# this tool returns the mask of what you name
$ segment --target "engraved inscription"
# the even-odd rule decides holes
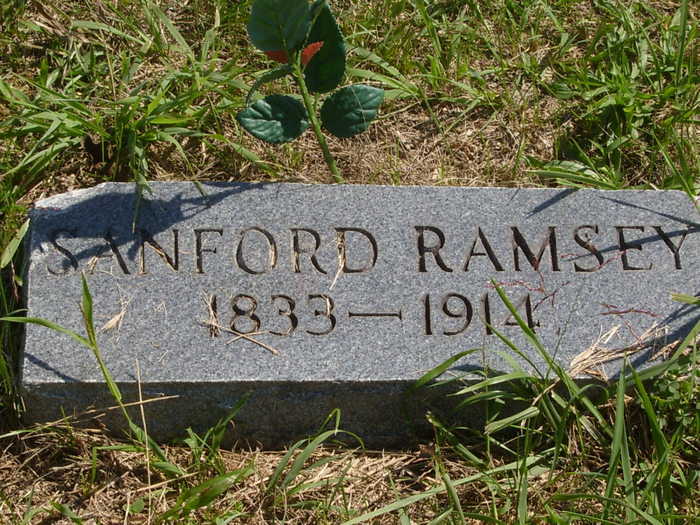
[[[301,273],[300,259],[302,254],[308,255],[310,263],[319,273],[323,274],[327,273],[320,265],[317,259],[317,253],[321,245],[321,238],[318,232],[314,230],[306,228],[291,228],[290,230],[292,234],[292,265],[294,273]],[[307,248],[302,248],[301,233],[305,233],[313,239],[314,243],[314,247],[310,250]]]
[[[532,268],[537,271],[540,270],[540,266],[545,250],[549,249],[551,264],[552,271],[561,271],[558,265],[557,244],[555,227],[550,226],[548,229],[548,234],[542,242],[539,248],[537,255],[534,254],[523,235],[517,227],[511,227],[513,235],[513,256],[515,271],[521,271],[519,253],[522,252]]]
[[[681,232],[675,232],[671,234],[664,232],[661,226],[653,226],[654,229],[662,239],[664,243],[672,253],[673,255],[675,267],[678,271],[682,269],[680,254],[680,251],[689,233],[693,231],[697,231],[697,229],[693,229],[689,226],[683,231],[680,239],[677,245],[672,241],[672,235],[677,235]]]
[[[232,294],[207,295],[207,329],[213,338],[227,332],[245,336],[264,334],[277,337],[311,336],[318,339],[346,328],[366,333],[386,329],[435,338],[458,338],[477,333],[489,337],[503,330],[516,330],[521,319],[533,332],[549,322],[544,312],[553,312],[555,291],[550,293],[545,285],[547,275],[568,273],[587,280],[594,273],[684,270],[697,245],[699,229],[696,225],[625,224],[604,227],[592,221],[570,225],[481,225],[405,224],[400,234],[387,235],[381,224],[369,227],[327,225],[323,228],[269,224],[233,227],[206,223],[194,229],[171,228],[156,232],[141,228],[126,235],[107,230],[84,241],[75,230],[57,228],[48,235],[45,269],[55,279],[80,271],[134,280],[157,273],[177,276],[186,272],[196,286],[199,281],[207,288],[215,278],[226,280]],[[519,320],[493,292],[489,280],[500,274],[510,274],[508,282],[525,288],[525,293],[509,296]],[[379,283],[386,279],[410,289],[412,278],[419,289],[375,298],[367,282]],[[373,298],[364,302],[349,299],[347,291],[363,281],[364,290]],[[445,280],[445,289],[429,289],[425,274]],[[308,282],[319,283],[314,293],[309,293]],[[334,289],[340,275],[347,277]],[[527,285],[535,280],[537,274],[540,285]],[[545,302],[553,308],[538,308]],[[257,285],[265,285],[263,294]],[[283,282],[283,289],[273,288]]]
[[[236,252],[236,264],[245,272],[254,275],[264,274],[275,268],[277,264],[277,246],[273,236],[267,230],[257,227],[252,227],[242,231]],[[252,237],[252,232],[257,232],[258,242],[260,244],[260,238],[265,239],[262,243],[264,248],[258,250],[261,252],[267,251],[268,255],[268,260],[266,264],[263,260],[258,269],[254,269],[249,265],[249,261],[246,259],[244,246],[246,246],[246,241]],[[264,256],[259,258],[264,260]],[[267,243],[265,248],[265,241]]]
[[[426,257],[430,253],[439,268],[446,272],[454,271],[446,265],[439,251],[445,246],[446,239],[444,234],[439,228],[428,226],[416,226],[415,228],[418,235],[417,239],[418,261],[418,272],[427,272]],[[426,232],[429,232],[433,238],[432,242],[426,245]]]
[[[286,294],[273,294],[266,300],[247,294],[236,294],[230,299],[231,316],[226,325],[232,333],[247,335],[268,333],[275,336],[287,337],[294,335],[300,327],[305,333],[315,336],[326,336],[334,332],[339,323],[336,301],[328,294],[310,294],[301,302],[303,311],[299,311],[299,301]],[[468,331],[477,319],[477,311],[485,335],[493,335],[495,325],[501,329],[518,325],[512,314],[504,308],[496,317],[492,310],[489,292],[484,293],[475,304],[463,294],[451,292],[434,298],[429,292],[420,297],[420,319],[406,318],[404,311],[419,311],[404,306],[379,311],[371,311],[363,305],[351,305],[347,310],[346,322],[354,324],[362,320],[394,320],[401,323],[405,321],[411,326],[422,325],[422,334],[428,336],[438,335],[450,337],[458,336]],[[534,318],[534,309],[531,296],[529,292],[513,304],[519,315],[533,331],[542,325]],[[220,332],[212,329],[219,329],[218,296],[207,294],[208,321],[200,323],[206,327],[212,337],[218,337]],[[300,317],[305,314],[306,320],[302,327]],[[479,311],[474,305],[479,304]]]
[[[572,263],[576,272],[593,272],[598,270],[606,263],[604,258],[596,247],[591,241],[594,236],[590,233],[593,232],[596,237],[599,231],[598,225],[580,225],[574,231],[574,241],[580,246],[584,248],[594,256],[598,262],[597,266],[588,268],[581,266],[576,262]]]
[[[50,232],[48,238],[49,249],[54,255],[46,264],[47,273],[58,278],[82,269],[125,275],[141,275],[168,270],[177,273],[207,274],[216,268],[250,277],[265,276],[274,272],[323,276],[365,274],[374,271],[380,263],[393,265],[391,252],[384,257],[380,233],[357,227],[333,227],[322,231],[304,226],[281,229],[258,226],[230,229],[216,225],[186,231],[176,228],[156,233],[141,228],[130,237],[117,237],[108,231],[98,235],[91,246],[86,247],[75,231],[58,228]],[[495,234],[493,228],[476,225],[458,233],[431,225],[412,225],[414,243],[405,247],[405,252],[413,254],[413,267],[398,270],[421,273],[567,272],[574,273],[591,273],[601,271],[652,271],[663,264],[676,270],[683,270],[690,237],[700,233],[700,227],[685,225],[681,230],[659,225],[624,225],[605,228],[593,223],[568,227],[554,226],[526,230],[518,225],[503,227]],[[74,241],[83,247],[79,250],[73,249]]]
[[[223,229],[209,228],[203,229],[194,229],[195,239],[195,246],[196,268],[197,273],[203,274],[204,272],[203,254],[208,253],[217,254],[217,247],[204,247],[203,235],[209,233],[216,233],[223,237]]]
[[[378,246],[375,238],[371,233],[364,229],[356,228],[336,228],[337,235],[338,257],[342,273],[365,273],[370,271],[376,264],[378,256]],[[368,242],[371,252],[371,256],[361,266],[351,267],[348,260],[349,252],[347,245],[350,238],[349,232],[357,236],[358,234]]]
[[[287,336],[292,334],[298,326],[298,319],[294,312],[296,305],[295,301],[291,298],[285,295],[272,295],[271,299],[273,303],[277,301],[284,303],[285,301],[287,309],[279,308],[278,310],[278,314],[287,318],[289,324],[288,329],[284,332],[278,332],[270,329],[270,333],[274,335]]]
[[[233,315],[231,319],[230,326],[233,331],[244,334],[248,334],[260,331],[261,321],[255,312],[258,305],[257,300],[253,297],[248,295],[240,294],[234,297],[231,301],[231,306],[233,311]],[[242,321],[249,326],[239,326]]]
[[[227,325],[232,332],[245,335],[255,334],[265,332],[278,336],[292,336],[299,327],[299,318],[296,311],[297,307],[297,301],[288,295],[280,294],[274,294],[269,297],[269,303],[276,311],[275,319],[265,319],[264,323],[260,316],[261,304],[256,296],[245,294],[236,294],[230,300],[231,316]],[[315,320],[305,330],[308,334],[320,336],[330,334],[336,326],[337,319],[334,313],[335,303],[330,296],[323,294],[308,294],[307,303]],[[218,336],[219,332],[213,333],[212,326],[219,328],[218,297],[214,295],[207,295],[208,321],[203,324],[210,330],[210,334],[214,337]],[[280,323],[277,318],[286,319],[286,330],[281,331],[275,329]]]
[[[632,250],[642,251],[642,244],[639,242],[634,242],[625,237],[625,230],[636,230],[644,233],[644,226],[617,226],[616,229],[618,234],[619,246],[622,264],[624,270],[650,270],[652,267],[652,262],[645,266],[637,266],[630,262],[630,256],[629,252]]]
[[[321,300],[325,305],[323,308],[314,310],[314,317],[326,318],[327,324],[326,328],[319,331],[307,329],[306,332],[312,335],[320,336],[330,334],[336,326],[337,320],[333,313],[335,307],[334,302],[331,297],[323,294],[318,294],[314,295],[308,295],[308,301],[310,305],[313,302],[317,304]]]
[[[171,254],[168,254],[159,243],[155,241],[151,233],[142,229],[140,231],[141,240],[140,259],[140,273],[144,274],[148,273],[146,267],[146,245],[150,246],[166,263],[172,270],[177,272],[179,267],[179,232],[176,228],[172,230],[173,241]],[[115,254],[119,252],[114,248],[113,249]],[[109,243],[112,245],[113,241]]]
[[[477,236],[476,236],[469,252],[466,257],[463,267],[463,271],[469,271],[469,267],[472,257],[479,256],[483,256],[487,257],[495,270],[500,272],[504,271],[504,267],[499,261],[490,243],[480,227],[477,230]],[[477,251],[477,245],[480,244],[484,251]]]

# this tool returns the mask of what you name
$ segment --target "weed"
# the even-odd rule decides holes
[[[320,109],[320,123],[317,113],[317,101],[310,96],[332,91],[340,84],[345,72],[345,44],[339,28],[325,0],[319,0],[310,5],[307,0],[282,1],[278,0],[255,0],[247,27],[252,43],[272,59],[285,64],[260,76],[246,98],[248,106],[237,114],[237,121],[255,137],[273,144],[288,142],[300,136],[311,125],[328,167],[337,183],[343,181],[321,128],[321,124],[333,135],[344,138],[353,136],[366,130],[375,117],[383,99],[383,90],[365,85],[354,85],[343,87],[325,99]],[[288,75],[293,77],[301,93],[303,103],[291,96],[274,94],[250,104],[255,91],[264,84]]]
[[[684,0],[672,18],[664,22],[641,23],[635,7],[618,2],[595,2],[608,19],[588,42],[582,64],[564,61],[557,68],[558,79],[548,87],[561,100],[579,99],[583,106],[574,119],[573,132],[562,135],[557,146],[559,160],[545,163],[536,172],[572,186],[591,186],[607,189],[616,189],[645,182],[630,174],[639,169],[640,158],[646,154],[666,160],[669,149],[679,151],[681,155],[697,155],[677,129],[686,127],[699,112],[698,87],[700,79],[694,53],[687,47],[697,36],[697,28],[688,17],[689,1]],[[671,172],[657,184],[666,188],[682,189],[692,195],[696,193],[697,169],[686,163],[681,163],[680,169],[671,167]]]
[[[20,332],[10,324],[4,323],[0,326],[0,412],[3,416],[0,420],[10,423],[16,423],[16,417],[21,411],[21,402],[15,387],[15,381],[17,364],[13,356],[19,355],[18,345],[21,340]],[[2,314],[7,315],[14,311],[20,303],[18,288],[22,284],[21,277],[14,268],[22,268],[20,245],[29,227],[28,219],[18,230],[12,238],[7,242],[0,258],[0,295]],[[16,259],[20,262],[15,266],[12,261]],[[8,430],[1,428],[5,425],[0,425],[0,430]]]
[[[700,321],[666,362],[641,373],[625,364],[617,381],[609,385],[577,382],[545,350],[501,289],[495,289],[532,345],[547,364],[546,370],[525,372],[515,360],[504,354],[514,371],[493,376],[484,370],[482,381],[466,380],[464,387],[452,389],[456,398],[452,416],[432,414],[428,416],[436,429],[438,453],[442,444],[476,467],[500,500],[505,500],[515,509],[518,523],[528,523],[545,517],[532,514],[533,497],[532,480],[542,469],[553,473],[565,461],[567,471],[585,463],[571,455],[576,450],[600,456],[601,471],[585,474],[593,484],[604,487],[601,493],[594,491],[567,496],[556,491],[535,506],[547,508],[549,517],[567,523],[577,518],[593,523],[628,523],[638,520],[659,524],[669,515],[680,522],[693,516],[682,512],[696,496],[699,471],[685,467],[697,463],[697,442],[691,437],[697,434],[697,374],[692,364],[698,355],[693,342],[700,329]],[[459,378],[438,379],[462,357],[478,350],[468,350],[449,359],[423,376],[413,389],[439,388],[461,382]],[[447,509],[441,510],[457,524],[467,516],[454,491],[461,482],[443,478],[442,490],[448,495]],[[469,410],[487,404],[487,417],[481,431],[459,425],[459,411]],[[417,503],[421,498],[409,497],[348,522],[356,523]],[[486,466],[511,459],[510,481],[495,478]],[[584,515],[565,504],[584,501],[599,503],[598,511],[588,508]],[[530,361],[508,338],[494,330],[497,335],[521,360]],[[657,388],[661,382],[661,391],[671,396],[650,396],[648,388],[652,384]],[[550,485],[555,489],[557,481],[550,478],[539,491],[546,493]],[[492,508],[492,515],[478,518],[496,522],[499,511]],[[635,407],[642,409],[637,418],[632,416]],[[682,300],[697,302],[697,298],[682,296]],[[677,411],[670,407],[671,398],[676,403]],[[438,454],[436,467],[440,472],[440,459]],[[630,404],[629,395],[639,400]],[[650,446],[642,447],[645,438]],[[448,419],[456,423],[445,424]]]

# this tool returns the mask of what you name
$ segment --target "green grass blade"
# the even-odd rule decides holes
[[[518,471],[517,480],[519,485],[517,488],[517,520],[520,525],[525,525],[528,521],[528,488],[529,486],[527,474],[527,467],[525,463],[525,455],[521,461],[521,466]],[[530,447],[526,445],[525,448],[527,449]],[[526,442],[530,440],[526,438]]]
[[[609,516],[612,503],[615,501],[612,497],[617,487],[618,481],[618,473],[617,471],[623,444],[626,439],[625,400],[626,383],[623,369],[618,381],[616,398],[614,431],[612,440],[610,457],[608,461],[608,471],[605,494],[606,501],[602,517],[606,520]]]
[[[489,378],[459,390],[453,395],[463,395],[499,384],[513,382],[522,379],[529,379],[531,375],[521,371],[519,372],[515,372],[504,374]]]
[[[366,523],[373,519],[396,511],[445,492],[446,487],[443,485],[415,495],[407,497],[375,510],[361,515],[350,520],[343,522],[342,525],[353,525]],[[501,466],[481,472],[474,475],[452,481],[452,487],[457,487],[469,483],[473,483],[493,475],[517,470],[520,466],[520,462],[512,462]],[[532,456],[525,459],[528,469],[542,458],[537,456]]]
[[[451,512],[452,522],[461,525],[466,525],[466,519],[455,487],[447,472],[442,467],[441,470],[440,477],[443,483],[449,500],[451,505]]]
[[[75,332],[50,321],[38,318],[16,317],[9,316],[0,318],[0,321],[4,321],[17,323],[34,324],[51,329],[69,336],[82,345],[91,348],[91,344],[89,340],[81,336]]]
[[[533,406],[525,409],[515,414],[499,420],[487,424],[484,430],[485,434],[492,434],[517,422],[521,421],[525,421],[540,414],[540,408]]]
[[[205,508],[212,504],[215,500],[234,485],[244,478],[249,476],[253,471],[253,467],[249,466],[213,478],[186,490],[181,493],[176,502],[170,509],[156,518],[155,523],[171,522],[188,517],[195,511]]]
[[[279,462],[268,482],[266,490],[268,493],[277,488],[277,484],[288,465],[290,460],[296,451],[309,440],[304,439],[298,441],[291,446]]]
[[[438,67],[438,71],[435,72],[442,78],[445,77],[445,73],[444,66],[442,62],[443,58],[443,51],[441,42],[433,19],[428,12],[425,0],[415,0],[415,4],[424,23],[429,35],[433,49],[433,61]]]
[[[565,501],[592,500],[603,503],[609,502],[613,504],[621,505],[630,510],[639,517],[643,519],[647,523],[654,525],[665,525],[664,523],[641,508],[637,505],[629,505],[626,501],[615,498],[609,498],[605,496],[594,493],[558,493],[550,498],[554,501]],[[627,522],[613,521],[606,518],[597,518],[600,522],[624,523],[629,523]]]
[[[413,393],[422,388],[428,385],[448,371],[455,363],[464,357],[480,350],[481,349],[471,349],[459,353],[449,358],[438,365],[422,376],[413,384],[408,388],[407,393]]]
[[[645,414],[648,422],[654,444],[653,448],[655,464],[651,474],[654,479],[650,479],[644,492],[644,499],[648,499],[651,491],[657,491],[656,502],[660,513],[666,512],[666,508],[672,499],[670,482],[669,478],[670,472],[669,462],[671,461],[671,448],[663,432],[657,415],[648,393],[637,372],[633,368],[631,373]]]
[[[97,348],[96,331],[95,333],[93,314],[93,301],[84,273],[81,275],[82,290],[81,311],[83,315],[84,322],[91,348],[93,349]]]
[[[144,45],[143,41],[104,23],[84,20],[76,20],[71,23],[71,28],[95,30],[108,32],[114,35],[141,45]]]
[[[149,7],[150,9],[162,23],[190,60],[193,62],[195,61],[195,56],[191,48],[182,35],[172,22],[159,7],[155,3],[149,2]]]
[[[17,250],[26,234],[30,223],[30,219],[27,219],[13,237],[3,251],[2,255],[0,258],[0,268],[4,268],[10,264],[15,255]]]
[[[543,375],[539,369],[539,368],[526,352],[521,351],[508,337],[499,330],[492,325],[488,325],[488,328],[516,355],[523,359],[532,369],[536,373],[538,377],[543,377]],[[523,369],[519,366],[520,370]]]
[[[686,41],[688,25],[688,18],[689,0],[682,0],[679,10],[679,29],[680,31],[678,48],[676,52],[675,79],[676,85],[681,84],[683,63],[686,49]]]
[[[67,505],[55,502],[50,505],[58,511],[65,517],[69,519],[74,524],[81,525],[85,522],[74,512]]]
[[[298,476],[307,460],[320,445],[329,438],[338,434],[341,431],[335,430],[329,430],[322,433],[309,442],[299,455],[295,459],[290,468],[281,485],[282,488],[289,486],[294,479]]]
[[[700,334],[700,321],[698,321],[689,332],[674,352],[672,356],[662,363],[653,366],[640,371],[636,373],[640,381],[645,381],[661,375],[667,371],[683,354],[689,346],[693,345]]]

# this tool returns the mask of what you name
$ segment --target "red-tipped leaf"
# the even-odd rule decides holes
[[[324,43],[322,41],[316,42],[308,45],[302,52],[301,57],[302,66],[306,66],[314,56],[322,47]]]
[[[315,42],[305,47],[301,54],[301,61],[303,66],[306,66],[317,52],[322,48],[324,42]],[[265,51],[265,54],[271,59],[277,62],[284,64],[288,63],[289,60],[286,51],[282,50],[277,50],[273,51]]]
[[[275,51],[265,51],[265,54],[271,59],[280,63],[284,64],[288,63],[288,57],[286,51],[282,50]]]

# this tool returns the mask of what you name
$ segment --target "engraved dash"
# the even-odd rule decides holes
[[[400,309],[397,313],[391,312],[348,312],[348,317],[352,318],[353,317],[382,318],[386,318],[395,317],[402,321],[402,312]]]

